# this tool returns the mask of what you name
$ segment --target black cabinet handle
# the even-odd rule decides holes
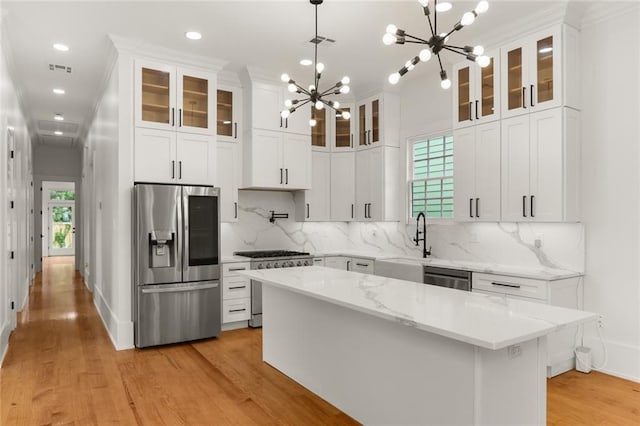
[[[244,286],[239,286],[229,287],[229,290],[242,289],[247,287],[243,285]]]
[[[246,311],[246,308],[241,309],[229,310],[230,313],[237,312],[241,312]]]
[[[526,195],[523,195],[522,200],[522,211],[523,217],[527,217],[526,212]]]
[[[173,127],[175,124],[175,109],[173,106],[171,109],[171,126]]]
[[[353,148],[353,133],[349,136],[351,137],[350,142],[350,147]]]
[[[346,263],[347,269],[348,272],[350,269],[350,265],[351,261],[347,261]]]
[[[237,267],[233,268],[229,268],[230,273],[231,272],[235,271],[239,271],[246,270],[246,267]]]
[[[179,127],[182,127],[182,110],[180,107],[179,112]]]
[[[369,132],[369,144],[372,144],[373,143],[372,138],[372,130],[367,131]]]
[[[476,212],[475,217],[477,218],[481,217],[479,215],[479,198],[476,198],[475,205]]]
[[[280,117],[280,128],[284,127],[283,126],[283,120],[281,116]]]
[[[533,98],[534,96],[534,87],[533,83],[530,87],[530,103],[531,107],[535,107]]]
[[[352,202],[351,207],[351,217],[353,220],[354,216],[354,205]]]
[[[522,104],[524,109],[526,109],[527,108],[526,103],[526,87],[522,87]]]
[[[473,121],[473,107],[472,109],[473,102],[469,102],[469,117],[470,121]]]
[[[306,218],[309,219],[310,215],[310,205],[308,202],[306,205],[306,210],[307,210],[306,214]]]
[[[288,128],[288,118],[286,118],[285,121],[285,128]]]
[[[519,285],[505,283],[495,282],[491,282],[492,285],[497,286],[503,287],[514,288],[518,289],[522,287]]]
[[[357,267],[358,266],[364,267],[368,267],[371,265],[367,264],[359,263],[356,262]]]
[[[236,202],[234,202],[235,219],[239,218],[238,217],[238,203]]]
[[[172,160],[171,163],[171,178],[174,179],[175,177],[175,160]]]
[[[280,184],[283,184],[283,168],[280,168]]]
[[[182,179],[182,161],[179,161],[178,164],[178,179]]]
[[[532,195],[530,197],[530,215],[532,218],[535,217],[534,210],[534,201],[535,197],[536,196]]]
[[[367,205],[365,202],[364,207],[364,218],[367,218]]]
[[[473,198],[470,198],[469,201],[469,214],[470,218],[473,218]]]
[[[234,139],[237,139],[238,135],[238,124],[236,121],[234,124]]]
[[[288,184],[288,168],[286,168],[285,171],[285,184]]]
[[[475,102],[475,116],[476,120],[479,120],[478,109],[479,111],[479,102],[477,99]]]

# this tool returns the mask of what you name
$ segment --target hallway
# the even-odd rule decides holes
[[[250,329],[225,332],[224,338],[143,350],[115,351],[93,304],[91,293],[87,291],[74,267],[74,257],[45,258],[43,273],[38,275],[30,291],[28,306],[18,319],[18,326],[11,336],[9,350],[0,374],[1,392],[0,424],[7,426],[75,423],[84,425],[109,423],[159,425],[189,424],[194,425],[217,424],[353,424],[352,420],[333,407],[261,361],[261,331]]]

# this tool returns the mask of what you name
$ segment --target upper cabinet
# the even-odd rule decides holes
[[[578,32],[571,27],[563,24],[516,41],[503,47],[501,56],[502,74],[502,117],[506,118],[559,106],[579,107],[578,95],[579,91],[578,66]]]
[[[242,116],[242,89],[238,87],[219,84],[217,88],[217,116],[216,133],[218,141],[229,142],[240,142],[242,138],[241,136],[242,130],[241,124]]]
[[[180,132],[210,135],[214,134],[215,111],[214,107],[216,96],[215,88],[217,83],[214,74],[143,60],[135,60],[135,126],[163,130],[174,130]]]
[[[387,93],[384,93],[371,97],[357,103],[357,108],[356,112],[358,149],[365,149],[380,145],[391,146],[399,146],[399,135],[400,105],[398,96]]]
[[[491,60],[488,66],[483,68],[473,62],[467,61],[460,63],[453,67],[453,119],[454,128],[460,128],[475,124],[498,120],[500,116],[500,65],[500,58],[499,51],[486,53]]]
[[[399,213],[400,194],[398,190],[400,186],[399,173],[399,149],[395,147],[377,147],[373,149],[357,152],[355,157],[356,167],[355,185],[356,189],[355,196],[355,217],[357,221],[399,221]]]
[[[332,152],[347,151],[352,151],[354,147],[354,133],[355,131],[354,126],[356,114],[355,113],[353,104],[342,104],[340,110],[343,112],[347,112],[350,114],[350,118],[346,118],[340,113],[334,112],[332,115],[333,119],[332,134],[333,138],[332,139],[333,144],[331,148]]]
[[[311,115],[311,106],[307,105],[302,107],[287,118],[281,118],[281,111],[285,108],[284,103],[286,99],[294,99],[297,94],[293,93],[289,93],[287,89],[275,83],[274,84],[251,81],[251,88],[250,106],[251,110],[251,127],[264,130],[272,130],[307,135],[311,135],[311,129],[309,122]]]
[[[331,197],[330,193],[331,159],[331,154],[327,152],[312,152],[312,182],[311,189],[304,191],[297,191],[294,196],[296,208],[295,217],[297,221],[330,221],[330,205]]]
[[[316,125],[311,128],[311,141],[312,149],[316,151],[328,151],[330,147],[329,141],[331,137],[330,120],[331,113],[327,107],[319,110],[315,108],[312,108],[311,113],[311,119],[316,121]]]

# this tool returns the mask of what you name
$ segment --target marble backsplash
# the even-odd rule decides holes
[[[326,252],[343,249],[398,255],[421,256],[422,250],[412,242],[415,232],[415,223],[393,222],[310,222],[295,222],[294,194],[289,192],[263,191],[239,191],[239,221],[235,223],[225,223],[221,225],[223,255],[229,255],[238,250],[267,249],[287,249],[313,252]],[[584,271],[584,227],[580,223],[429,223],[427,233],[427,244],[432,246],[432,256],[445,259],[494,263],[533,267],[541,266]],[[273,224],[268,221],[272,210],[290,215],[288,219],[277,219]],[[541,247],[536,247],[535,239],[541,239]]]

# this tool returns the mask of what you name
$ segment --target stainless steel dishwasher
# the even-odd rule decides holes
[[[446,268],[427,266],[423,266],[423,283],[433,285],[457,289],[467,291],[471,291],[471,272],[468,271]]]

